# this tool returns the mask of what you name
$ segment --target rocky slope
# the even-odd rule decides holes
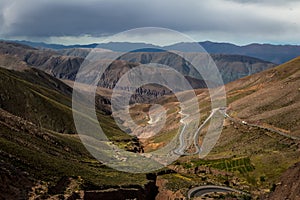
[[[73,49],[64,51],[59,53],[51,50],[39,50],[23,45],[2,41],[0,44],[0,57],[12,56],[19,62],[24,62],[31,66],[38,68],[58,78],[65,79],[74,80],[77,72],[88,50],[84,49]],[[212,55],[212,57],[216,63],[216,64],[219,69],[225,83],[230,82],[242,77],[256,73],[275,66],[274,64],[257,59],[245,56],[225,55],[220,54],[218,55]],[[120,60],[125,60],[131,63],[137,63],[146,64],[152,62],[169,66],[177,70],[185,76],[201,79],[203,79],[185,60],[173,53],[163,52],[133,52],[131,53],[127,53],[121,56]],[[194,85],[198,87],[203,86],[204,85],[200,83]],[[102,51],[113,54],[112,52],[101,50]],[[76,56],[80,54],[80,58]]]
[[[248,75],[254,74],[267,69],[271,68],[275,66],[273,63],[265,61],[251,57],[238,55],[212,54],[211,56],[219,70],[222,76],[224,83],[228,83]],[[204,79],[194,70],[196,69],[179,56],[173,53],[167,52],[133,52],[131,53],[124,53],[118,60],[125,60],[132,63],[139,63],[143,64],[154,63],[170,66],[186,76],[200,79]],[[72,56],[77,55],[83,57],[87,56],[90,50],[91,49],[67,49],[58,51],[64,55]],[[192,55],[195,53],[186,53],[187,55],[191,54]]]
[[[267,70],[261,73],[247,77],[231,83],[226,86],[227,90],[227,94],[230,102],[229,107],[237,113],[237,117],[256,123],[266,123],[279,128],[286,130],[291,134],[300,136],[300,117],[299,113],[300,107],[300,57],[297,58],[275,68]]]
[[[25,45],[21,45],[16,43],[6,42],[0,41],[0,57],[0,61],[9,59],[15,62],[21,62],[26,64],[31,67],[35,67],[40,69],[58,78],[67,79],[75,79],[76,74],[83,60],[82,58],[76,57],[66,56],[62,56],[55,52],[51,50],[39,50]],[[7,67],[7,65],[5,62],[1,62],[0,65]]]
[[[296,200],[299,199],[300,199],[300,189],[299,191],[300,185],[300,163],[297,163],[291,167],[285,172],[282,175],[280,180],[275,187],[275,191],[271,193],[269,197],[266,199],[273,200],[292,199]]]

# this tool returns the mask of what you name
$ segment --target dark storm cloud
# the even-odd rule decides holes
[[[133,8],[119,7],[118,2],[108,1],[96,2],[92,4],[90,3],[71,1],[66,2],[50,1],[31,1],[31,8],[27,9],[20,5],[26,3],[22,1],[16,5],[11,6],[10,11],[12,12],[16,12],[15,19],[11,20],[9,15],[6,20],[13,22],[7,23],[4,32],[7,34],[12,35],[41,36],[55,36],[89,34],[104,33],[109,33],[121,30],[130,27],[134,27],[138,22],[138,12],[133,12]]]
[[[103,36],[138,27],[153,26],[169,28],[184,32],[212,32],[220,34],[241,34],[266,35],[271,33],[276,34],[286,32],[291,30],[295,31],[299,29],[296,19],[292,19],[281,12],[284,6],[277,10],[257,5],[259,1],[239,0],[213,0],[209,1],[189,0],[184,1],[164,0],[154,0],[150,1],[136,0],[102,0],[98,1],[92,0],[81,1],[77,0],[70,1],[48,0],[29,0],[25,1],[11,0],[2,0],[0,3],[0,34],[5,37],[22,36],[31,37],[78,36],[86,34],[94,36]],[[260,2],[271,4],[271,0],[265,0]],[[274,0],[275,4],[279,2],[283,3],[283,0]],[[246,7],[245,4],[252,4]],[[290,3],[295,1],[289,0]]]

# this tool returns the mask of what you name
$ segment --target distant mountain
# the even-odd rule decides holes
[[[119,52],[123,52],[132,51],[140,49],[140,51],[144,51],[146,52],[151,51],[152,53],[153,49],[157,49],[158,52],[161,47],[155,45],[142,43],[119,42],[114,42],[95,44],[97,43],[82,45],[69,45],[53,44],[49,44],[41,42],[34,42],[26,41],[22,40],[24,41],[11,41],[17,43],[27,45],[36,48],[47,48],[55,50],[67,49],[80,48],[88,48],[86,49],[93,48],[101,48]]]
[[[97,47],[98,44],[94,43],[95,44],[79,45],[70,45],[54,44],[50,44],[42,42],[34,42],[22,40],[21,41],[15,40],[10,42],[13,42],[30,46],[36,48],[46,48],[56,50],[64,49],[75,48],[93,48]]]
[[[48,50],[42,50],[34,49],[30,47],[14,43],[0,42],[0,57],[2,55],[6,57],[9,55],[15,57],[15,59],[42,70],[58,78],[64,79],[75,80],[76,75],[79,68],[85,57],[89,51],[88,49],[74,49],[56,51]],[[220,54],[216,55],[212,55],[225,83],[230,82],[242,77],[256,73],[275,66],[274,64],[258,59],[245,56],[235,55],[225,55]],[[195,87],[204,86],[203,81],[203,77],[200,76],[193,66],[192,66],[186,61],[175,53],[167,52],[133,52],[129,53],[126,53],[117,59],[127,61],[129,66],[132,63],[140,64],[156,63],[166,65],[171,67],[182,73],[184,76],[188,76],[194,78],[193,81]],[[120,76],[120,72],[111,75],[115,78]],[[101,51],[107,51],[104,53],[113,54],[115,53],[101,49]],[[195,83],[195,78],[200,80],[201,83],[197,84]],[[80,55],[80,57],[73,56],[75,55]],[[194,53],[186,53],[192,55]],[[112,78],[105,77],[110,80]],[[111,82],[115,84],[115,81]]]
[[[256,73],[275,66],[273,63],[268,62],[258,59],[252,57],[237,55],[213,54],[211,56],[215,62],[221,73],[223,78],[224,84],[240,78],[246,76]],[[197,78],[196,74],[195,69],[190,69],[191,67],[185,62],[176,55],[169,52],[132,52],[130,53],[126,53],[119,59],[128,61],[134,63],[140,63],[144,64],[152,62],[172,66],[177,70],[188,76]],[[91,50],[92,49],[80,49],[66,49],[58,51],[63,55],[72,56],[86,57]],[[185,71],[189,69],[189,72]]]
[[[89,54],[92,49],[93,48],[70,48],[66,49],[56,50],[56,52],[62,55],[76,57],[80,57],[84,58]],[[111,50],[98,48],[97,50],[99,50],[105,52],[112,52]]]
[[[198,42],[208,53],[216,54],[225,54],[244,55],[257,58],[278,64],[281,64],[290,60],[300,55],[300,46],[296,45],[282,45],[260,44],[251,44],[243,46],[239,46],[229,43],[218,43],[208,41],[204,42]],[[196,50],[190,47],[194,47],[189,43],[179,43],[165,47],[170,50],[175,50],[187,52],[192,52]]]
[[[219,70],[222,76],[224,83],[227,83],[238,79],[242,77],[247,76],[276,66],[272,63],[268,62],[258,59],[252,57],[237,55],[211,54],[211,56]],[[192,77],[194,78],[203,80],[203,77],[201,77],[193,66],[192,66],[185,60],[176,54],[169,52],[132,52],[123,54],[119,59],[127,61],[131,63],[142,63],[140,64],[156,63],[168,66],[170,66],[175,69],[179,72],[186,76]],[[68,55],[74,55],[75,52],[79,53],[76,48],[71,51],[63,51]],[[88,54],[88,50],[80,50],[80,55],[85,56]],[[194,56],[194,53],[185,53],[188,55]]]
[[[290,60],[300,55],[300,45],[283,45],[261,44],[256,43],[243,46],[240,46],[229,43],[219,43],[208,41],[203,42],[198,42],[208,53],[215,54],[220,54],[243,55],[257,58],[277,64],[281,64]],[[125,52],[133,51],[138,52],[156,52],[160,51],[159,49],[171,50],[175,50],[185,52],[199,52],[199,48],[196,44],[198,43],[185,43],[184,42],[162,47],[156,45],[141,43],[117,42],[112,42],[99,44],[75,45],[66,45],[52,44],[40,43],[25,41],[14,41],[16,42],[38,48],[48,48],[58,50],[64,49],[81,48],[93,48],[97,47],[114,51]]]
[[[97,47],[114,51],[121,52],[141,51],[143,52],[159,51],[160,48],[161,50],[161,47],[155,45],[142,43],[138,43],[122,42],[110,42],[108,43],[99,43]]]
[[[33,48],[28,46],[10,42],[0,42],[0,57],[3,62],[9,58],[10,62],[14,61],[15,62],[20,62],[24,63],[30,67],[38,68],[58,78],[67,79],[75,79],[76,74],[80,66],[83,61],[83,58],[79,57],[68,56],[64,56],[52,50],[41,50]],[[61,71],[67,71],[68,75],[67,76]],[[7,67],[6,62],[1,64]]]

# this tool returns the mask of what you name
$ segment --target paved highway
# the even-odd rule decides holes
[[[177,149],[174,150],[174,154],[175,153],[179,155],[185,155],[184,151],[187,146],[186,142],[185,144],[184,135],[187,124],[185,121],[189,116],[188,114],[185,114],[180,111],[179,114],[183,115],[184,117],[180,120],[180,124],[181,123],[184,125],[179,135],[179,139],[180,145]]]
[[[194,142],[194,146],[196,147],[196,151],[193,153],[185,153],[185,149],[189,146],[188,145],[184,138],[185,132],[187,126],[187,122],[184,121],[190,116],[187,114],[183,113],[180,111],[179,113],[184,116],[180,121],[183,125],[183,127],[180,133],[179,138],[179,142],[180,144],[178,148],[174,150],[174,154],[175,153],[179,155],[193,155],[198,154],[201,150],[201,148],[198,143],[200,133],[203,128],[209,121],[216,112],[220,112],[222,114],[227,118],[232,121],[240,124],[259,128],[274,132],[284,137],[296,140],[300,140],[300,138],[298,137],[289,135],[281,131],[275,129],[254,124],[252,124],[242,120],[233,118],[227,114],[225,106],[220,108],[216,108],[212,110],[210,114],[207,118],[199,127],[196,131],[193,138]]]
[[[204,196],[204,195],[217,192],[234,192],[239,193],[245,195],[249,195],[248,193],[238,190],[228,187],[222,186],[210,185],[206,185],[204,186],[200,186],[193,188],[188,191],[188,198]]]
[[[198,154],[201,150],[201,148],[198,143],[199,139],[200,132],[202,129],[209,121],[216,112],[221,112],[223,115],[223,112],[222,111],[227,108],[221,108],[216,108],[212,110],[210,114],[206,119],[199,127],[196,131],[193,138],[195,147],[196,147],[196,151],[194,153],[190,153],[190,154],[184,152],[185,150],[188,146],[185,141],[184,138],[185,131],[187,124],[185,121],[189,116],[188,114],[185,114],[180,111],[179,114],[186,116],[179,121],[184,124],[184,125],[180,133],[179,138],[180,146],[173,152],[179,155],[193,155]]]
[[[222,110],[222,114],[223,113],[225,117],[234,122],[244,125],[255,127],[267,130],[278,134],[285,137],[295,140],[300,140],[300,138],[296,136],[292,136],[285,133],[281,131],[277,130],[273,128],[266,127],[254,124],[249,123],[245,121],[238,119],[236,119],[230,116],[226,113],[226,110]]]
[[[267,130],[278,134],[285,137],[296,140],[300,140],[300,138],[298,137],[289,135],[281,131],[275,129],[254,124],[252,124],[242,120],[233,118],[234,117],[229,116],[226,111],[226,108],[219,108],[212,110],[211,114],[208,117],[203,123],[197,130],[194,136],[194,143],[197,148],[197,154],[201,150],[198,144],[199,133],[204,126],[214,114],[218,111],[224,115],[224,117],[228,118],[229,120],[243,125],[255,127]],[[251,195],[242,191],[227,187],[221,186],[211,185],[207,185],[205,186],[201,186],[193,188],[188,191],[188,198],[203,196],[210,193],[221,192],[234,192],[246,195]],[[185,156],[182,147],[185,145],[181,145],[179,151],[175,152]],[[184,144],[185,144],[183,139],[179,141]],[[180,134],[184,134],[183,130]]]

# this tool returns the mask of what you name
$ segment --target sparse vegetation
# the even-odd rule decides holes
[[[183,156],[161,174],[157,172],[161,178],[167,180],[166,188],[174,192],[181,191],[183,195],[192,187],[208,184],[224,185],[252,193],[255,197],[280,188],[278,181],[283,172],[295,163],[300,162],[299,151],[299,141],[280,135],[261,127],[247,126],[251,123],[272,127],[279,128],[289,134],[299,136],[300,132],[299,107],[299,71],[300,57],[279,67],[227,84],[227,95],[228,111],[233,117],[245,120],[243,124],[225,120],[223,132],[215,147],[205,159],[200,159],[196,156]],[[93,158],[85,148],[77,135],[72,116],[71,101],[72,89],[57,79],[39,70],[29,68],[24,61],[21,72],[0,68],[0,147],[0,171],[0,179],[13,182],[12,180],[24,180],[27,188],[37,187],[36,192],[46,198],[50,197],[47,190],[54,187],[65,176],[68,183],[74,181],[76,190],[86,190],[136,186],[143,187],[148,181],[145,174],[128,174],[111,169]],[[143,141],[147,147],[147,151],[154,151],[170,142],[181,128],[178,101],[171,93],[163,90],[161,95],[154,90],[137,89],[139,95],[146,94],[154,97],[163,96],[156,101],[163,104],[167,111],[167,124],[160,133]],[[109,139],[123,149],[135,152],[142,152],[142,145],[138,139],[122,132],[109,113],[109,100],[104,99],[106,109],[96,111],[100,125]],[[137,124],[144,126],[148,124],[149,118],[147,114],[150,106],[149,102],[134,105],[130,110],[131,116]],[[200,123],[209,115],[211,101],[207,90],[201,89],[196,91],[199,98],[199,107],[201,111]],[[227,198],[248,199],[251,197],[232,194],[214,194],[218,198]],[[5,57],[4,63],[9,63],[10,67],[16,64],[21,64],[20,59],[8,61],[14,57]],[[110,79],[107,79],[103,86],[110,87]],[[15,56],[24,55],[19,48]],[[105,91],[107,99],[112,92]],[[101,101],[96,107],[101,108]],[[69,59],[61,58],[64,62]],[[117,64],[114,69],[119,70]],[[74,58],[70,62],[78,60]],[[138,100],[146,100],[139,97]]]

